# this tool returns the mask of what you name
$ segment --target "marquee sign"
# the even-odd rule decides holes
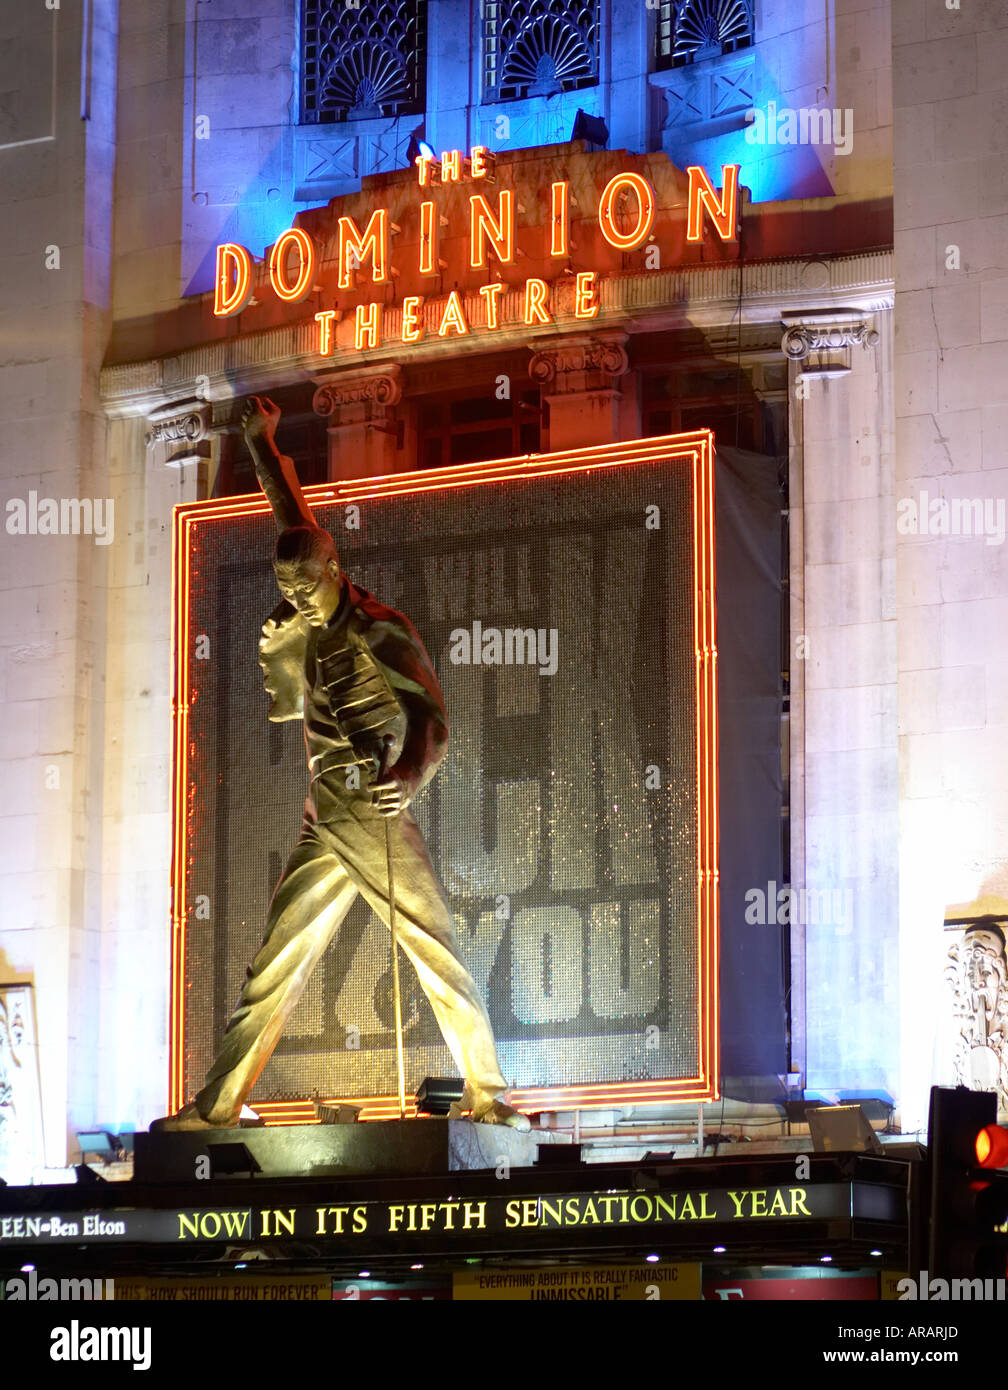
[[[326,358],[345,348],[360,352],[394,343],[402,347],[425,339],[457,342],[473,333],[493,333],[512,325],[536,327],[594,319],[600,313],[605,276],[626,269],[628,256],[639,252],[650,270],[699,252],[707,220],[718,243],[736,243],[739,165],[722,165],[720,193],[702,167],[692,165],[682,175],[662,155],[637,158],[640,169],[611,166],[628,155],[588,156],[564,147],[562,156],[539,150],[536,160],[496,157],[478,145],[466,157],[457,149],[439,157],[418,156],[415,181],[406,173],[364,180],[366,191],[305,214],[276,241],[259,267],[245,247],[233,241],[217,245],[213,315],[219,319],[237,316],[253,304],[297,305],[313,299],[317,354]],[[544,178],[545,165],[566,176]]]
[[[633,1190],[571,1193],[533,1193],[519,1197],[500,1194],[447,1200],[432,1193],[430,1200],[355,1200],[276,1206],[258,1202],[165,1209],[118,1208],[95,1212],[37,1212],[30,1215],[0,1216],[0,1246],[155,1243],[180,1247],[239,1241],[304,1240],[336,1247],[399,1245],[407,1234],[413,1244],[475,1243],[489,1234],[520,1245],[532,1231],[547,1243],[597,1242],[600,1234],[660,1233],[668,1241],[685,1240],[702,1228],[720,1233],[742,1225],[863,1220],[898,1224],[905,1216],[900,1188],[857,1183],[825,1183],[767,1186],[709,1187],[647,1192]]]

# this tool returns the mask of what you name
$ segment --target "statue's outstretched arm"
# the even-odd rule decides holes
[[[250,396],[240,416],[245,439],[254,464],[258,480],[271,506],[279,532],[295,526],[317,525],[305,500],[291,459],[280,454],[275,443],[275,432],[282,411],[269,399]]]

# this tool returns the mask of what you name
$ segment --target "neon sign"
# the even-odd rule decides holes
[[[419,205],[405,209],[406,228],[398,226],[387,206],[374,207],[357,219],[348,212],[337,217],[328,257],[335,251],[336,289],[343,292],[386,291],[383,298],[352,306],[353,347],[359,352],[373,349],[390,340],[412,345],[423,338],[458,339],[477,329],[495,331],[505,324],[552,325],[560,317],[591,320],[599,314],[599,263],[657,244],[660,206],[654,185],[639,171],[624,169],[610,176],[598,196],[593,218],[579,210],[599,241],[594,266],[577,270],[570,258],[592,252],[576,245],[571,233],[572,210],[583,196],[581,181],[572,189],[569,178],[555,179],[544,190],[550,208],[529,214],[513,187],[498,187],[498,161],[485,147],[475,146],[466,158],[460,150],[416,157],[417,186],[424,192]],[[720,192],[700,165],[686,171],[685,222],[685,244],[702,242],[707,220],[717,244],[737,241],[739,165],[724,165]],[[322,250],[304,226],[286,230],[268,253],[268,285],[281,304],[299,304],[321,289],[316,279],[326,274]],[[414,273],[421,277],[443,277],[449,266],[439,253],[439,242],[450,228],[447,210],[468,214],[468,261],[456,262],[454,287],[445,286],[436,303],[416,294],[403,294],[397,305],[386,297],[400,273],[392,262],[392,239],[406,230],[416,247]],[[237,242],[217,245],[213,315],[219,318],[237,315],[250,303],[256,277],[251,253]],[[524,252],[518,244],[518,233],[542,226],[544,246],[539,272],[512,279]],[[328,357],[335,350],[336,326],[349,310],[339,307],[315,311],[317,353]],[[473,272],[484,272],[490,282],[467,289],[459,281]],[[451,208],[435,199],[440,188]],[[479,184],[479,191],[467,192],[466,182]],[[549,278],[549,264],[556,265],[557,279]]]

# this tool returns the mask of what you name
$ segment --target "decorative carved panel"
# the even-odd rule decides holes
[[[6,1182],[23,1184],[31,1181],[33,1169],[45,1165],[41,1117],[40,1083],[31,985],[0,985],[0,1175]]]
[[[624,346],[625,334],[618,338],[602,339],[560,340],[534,353],[529,364],[529,374],[532,380],[555,391],[589,389],[602,385],[609,387],[628,370],[628,358]]]
[[[945,975],[951,991],[953,1027],[953,1055],[956,1083],[975,1090],[997,1091],[999,1114],[1008,1113],[1008,960],[1005,949],[1005,923],[992,920],[971,925],[949,949]]]

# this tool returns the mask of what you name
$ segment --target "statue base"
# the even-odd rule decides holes
[[[428,1118],[341,1124],[296,1125],[135,1134],[134,1180],[140,1182],[187,1182],[199,1176],[256,1176],[285,1177],[442,1175],[458,1171],[493,1170],[503,1163],[520,1168],[535,1164],[539,1143],[555,1141],[552,1135],[519,1132],[507,1126],[481,1124],[432,1116]]]

